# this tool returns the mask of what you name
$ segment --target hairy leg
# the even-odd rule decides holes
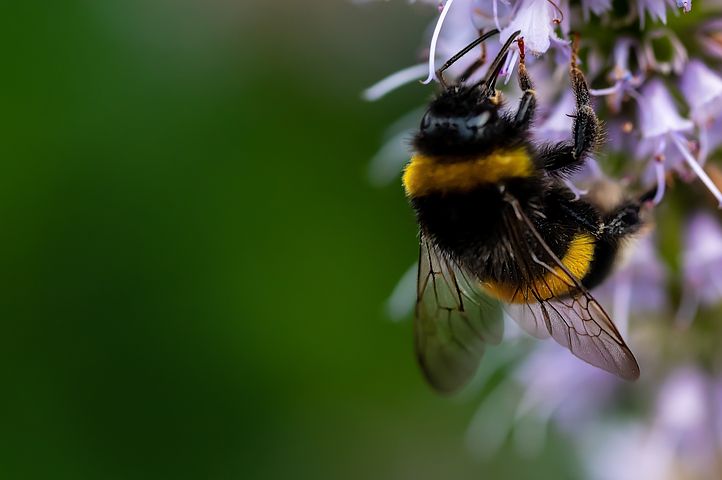
[[[536,107],[536,93],[531,79],[526,68],[525,59],[524,43],[523,38],[517,41],[519,47],[520,57],[520,63],[518,69],[518,82],[523,94],[516,114],[515,121],[518,125],[528,126],[533,119]]]

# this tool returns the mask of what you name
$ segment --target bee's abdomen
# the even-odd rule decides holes
[[[525,146],[512,149],[500,149],[478,158],[450,161],[440,158],[425,156],[420,154],[414,155],[404,172],[403,181],[407,196],[412,198],[441,193],[459,193],[468,192],[485,185],[492,185],[510,179],[527,178],[534,174],[534,164]]]
[[[539,294],[542,298],[563,297],[575,289],[574,282],[560,266],[555,265],[552,272],[543,272],[537,277],[524,279],[518,282],[484,282],[485,289],[493,296],[507,303],[525,303],[535,300],[535,296]],[[563,256],[560,260],[566,269],[570,273],[577,279],[584,280],[591,272],[595,254],[596,239],[588,233],[577,233],[569,243]]]

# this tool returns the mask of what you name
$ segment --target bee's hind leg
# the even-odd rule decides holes
[[[573,130],[573,135],[574,147],[572,153],[574,159],[583,160],[583,158],[597,147],[601,140],[601,128],[600,123],[591,105],[591,99],[588,86],[584,76],[577,63],[578,37],[576,37],[573,43],[570,70],[570,74],[572,86],[576,101],[576,113],[574,117]]]
[[[602,235],[607,238],[613,240],[618,240],[638,232],[645,223],[641,215],[642,205],[638,202],[629,202],[621,205],[616,209],[605,216],[603,220]]]
[[[582,168],[585,158],[601,143],[602,131],[600,123],[591,105],[591,98],[586,80],[577,63],[577,40],[575,39],[572,51],[572,56],[570,68],[570,76],[576,103],[576,110],[572,130],[573,140],[543,147],[540,152],[539,157],[544,168],[550,174],[561,177],[567,177]]]
[[[518,70],[518,82],[523,94],[516,114],[515,121],[516,125],[528,126],[533,119],[534,113],[536,109],[536,93],[531,79],[526,68],[525,61],[524,41],[521,37],[517,42],[519,47],[520,59]]]

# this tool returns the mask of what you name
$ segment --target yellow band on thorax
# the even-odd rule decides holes
[[[524,292],[524,288],[518,285],[512,285],[500,283],[484,283],[485,290],[491,295],[507,303],[534,303],[535,297],[531,291],[537,292],[543,300],[556,296],[562,296],[575,289],[574,284],[561,267],[556,264],[553,268],[554,273],[548,272],[541,278],[535,280]],[[595,240],[590,234],[585,233],[576,235],[570,243],[566,253],[561,260],[568,271],[578,280],[583,279],[589,271],[594,255]]]
[[[479,158],[455,162],[444,162],[434,158],[418,154],[414,155],[404,171],[403,182],[406,192],[409,197],[423,196],[431,193],[456,192],[462,192],[471,190],[483,184],[493,184],[505,179],[517,177],[528,177],[534,172],[531,158],[525,148],[521,147],[510,150],[498,150]]]

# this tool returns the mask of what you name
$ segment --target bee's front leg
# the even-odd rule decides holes
[[[525,65],[525,54],[523,37],[517,41],[519,49],[520,57],[520,63],[518,69],[518,81],[523,93],[515,119],[516,124],[522,126],[526,126],[530,124],[533,118],[536,107],[536,93],[533,87],[533,84]]]
[[[573,43],[570,70],[570,74],[572,86],[576,101],[576,112],[573,127],[573,136],[574,144],[573,155],[575,159],[581,159],[596,148],[601,140],[601,130],[600,123],[591,105],[591,99],[588,86],[584,76],[577,63],[578,38],[575,38]]]

